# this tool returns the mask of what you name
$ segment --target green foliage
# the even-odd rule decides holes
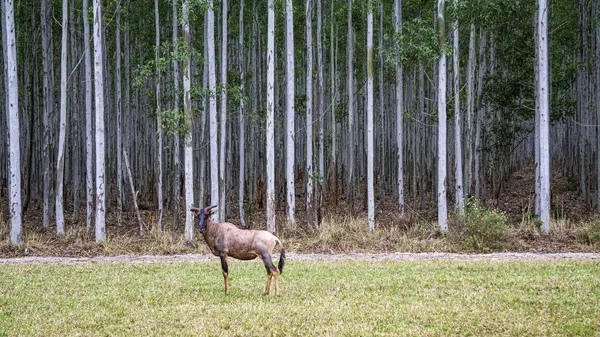
[[[579,235],[581,240],[587,244],[594,245],[599,245],[600,247],[600,222],[594,222],[585,226],[580,230],[580,234]]]
[[[508,218],[505,213],[494,210],[488,210],[477,199],[469,198],[466,203],[465,216],[467,243],[474,249],[486,251],[502,249],[506,247],[508,235]]]
[[[191,127],[190,123],[186,122],[186,117],[183,110],[177,109],[167,110],[161,111],[157,113],[161,118],[161,126],[163,130],[166,134],[171,135],[178,133],[181,135],[186,135],[190,131]]]

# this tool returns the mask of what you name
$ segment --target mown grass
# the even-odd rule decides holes
[[[319,336],[418,335],[445,336],[451,335],[574,336],[597,336],[600,332],[600,264],[596,261],[376,261],[289,261],[281,278],[282,294],[279,298],[261,296],[265,280],[264,267],[258,262],[230,262],[231,294],[224,295],[219,262],[215,260],[209,262],[187,263],[138,263],[0,266],[0,336],[26,335],[49,336],[82,335],[137,336],[173,336],[224,335],[228,336],[277,335]]]

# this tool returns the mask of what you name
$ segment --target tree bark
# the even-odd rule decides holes
[[[538,5],[538,12],[539,40],[538,44],[539,50],[538,55],[539,79],[540,141],[540,219],[542,223],[541,231],[547,234],[550,230],[550,167],[550,149],[549,134],[550,118],[549,85],[548,38],[548,9],[546,0],[539,0]]]
[[[21,190],[20,153],[19,103],[16,34],[13,0],[3,0],[2,12],[3,18],[2,22],[3,30],[3,42],[6,83],[6,106],[8,131],[9,165],[8,171],[9,177],[9,195],[8,199],[9,205],[10,231],[10,241],[11,245],[15,245],[23,243],[22,225]]]
[[[64,214],[63,201],[65,154],[66,125],[67,99],[67,43],[68,38],[67,34],[68,24],[68,0],[62,0],[62,28],[61,51],[61,78],[60,107],[59,138],[57,162],[57,181],[56,200],[55,204],[56,208],[56,230],[58,235],[64,235]]]
[[[275,17],[274,12],[275,0],[268,0],[268,20],[267,43],[267,104],[266,137],[266,155],[267,163],[266,167],[267,185],[266,191],[267,205],[266,209],[267,221],[267,230],[272,233],[276,232],[275,213],[275,182],[274,178],[275,174],[275,163],[274,152],[275,148],[274,137],[274,86],[275,74],[274,51],[275,43],[274,39]]]
[[[459,215],[464,216],[465,207],[465,203],[463,185],[462,145],[462,116],[460,102],[460,87],[459,36],[459,24],[458,19],[455,19],[453,27],[454,44],[453,57],[454,97],[455,113],[454,119],[455,135],[455,197],[456,207]],[[458,8],[458,0],[455,0],[455,7]]]
[[[312,0],[306,0],[306,31],[307,51],[306,55],[307,59],[306,64],[306,135],[306,174],[307,178],[306,187],[306,198],[307,226],[312,229],[315,224],[314,201],[313,192],[314,194],[313,165],[313,64],[312,19]],[[316,0],[320,2],[322,0]]]
[[[395,89],[396,99],[396,124],[397,128],[396,132],[397,152],[397,161],[398,169],[397,178],[399,211],[400,217],[404,217],[404,175],[403,140],[403,111],[404,107],[403,103],[403,70],[399,56],[396,56],[395,62],[396,78],[396,85]],[[395,0],[394,5],[394,19],[396,39],[399,39],[402,33],[402,0]]]
[[[220,145],[219,174],[219,180],[218,191],[220,196],[218,209],[220,221],[225,221],[226,199],[227,189],[225,156],[226,158],[227,130],[227,61],[227,45],[228,41],[227,34],[227,17],[228,15],[227,0],[221,0],[222,4],[222,31],[221,38],[222,38],[220,63],[221,67],[221,80],[220,131]],[[214,131],[216,135],[217,130],[215,127]],[[208,37],[211,38],[212,34]]]
[[[373,44],[373,8],[369,8],[367,16],[367,183],[368,205],[368,222],[370,231],[373,232],[375,228],[374,190],[374,173],[373,169],[374,159],[373,128]]]
[[[185,181],[184,185],[185,191],[185,232],[184,236],[186,241],[192,241],[194,237],[193,222],[193,215],[191,211],[193,203],[193,169],[192,134],[191,129],[186,133],[184,143],[184,159]],[[191,54],[190,49],[191,43],[189,21],[189,7],[188,0],[182,0],[182,21],[183,31],[186,48],[186,57],[183,64],[183,76],[184,104],[185,120],[187,125],[191,127],[192,123],[192,107],[190,89],[191,91]],[[204,207],[202,204],[200,207]]]
[[[95,132],[96,154],[96,208],[95,231],[95,239],[97,243],[106,241],[105,214],[105,158],[104,115],[104,87],[103,62],[102,23],[101,0],[94,0],[94,52],[95,106]]]
[[[437,193],[438,201],[438,222],[442,232],[448,232],[448,227],[446,189],[446,183],[447,159],[446,148],[447,144],[446,121],[447,117],[446,112],[446,68],[445,37],[444,0],[438,0],[437,19],[437,23],[439,34],[439,41],[441,53],[439,61],[438,80],[438,181],[437,185],[438,189]]]
[[[216,81],[214,31],[214,12],[211,6],[207,12],[207,23],[208,65],[209,101],[209,113],[210,125],[209,129],[210,147],[210,163],[211,185],[211,204],[218,204],[219,200],[219,156],[217,140],[218,132],[217,110],[216,103]],[[212,214],[213,221],[219,223],[219,212]],[[226,206],[224,205],[219,205],[219,209]]]
[[[93,179],[94,174],[93,169],[92,116],[92,77],[90,43],[91,40],[89,26],[89,20],[87,15],[83,15],[84,33],[84,40],[85,44],[84,48],[85,76],[85,100],[86,122],[86,230],[90,232],[94,206],[93,187]],[[87,13],[89,7],[88,0],[83,0],[83,14]]]
[[[162,191],[163,187],[162,174],[162,135],[161,106],[160,84],[161,78],[161,71],[158,64],[159,62],[160,34],[160,28],[159,24],[160,20],[159,15],[159,9],[158,0],[155,0],[155,77],[156,111],[157,135],[157,160],[156,164],[157,170],[157,199],[158,205],[157,228],[158,231],[162,231],[163,203],[163,196]]]
[[[244,0],[241,0],[240,6],[239,25],[240,32],[239,39],[239,51],[240,73],[241,92],[239,114],[239,180],[238,193],[238,204],[240,220],[241,225],[244,227],[246,226],[244,214],[244,194],[245,172],[245,131],[246,127],[245,122],[245,110],[246,106],[245,97],[246,92],[245,71],[244,32],[244,22],[243,18],[244,14]]]
[[[286,107],[286,136],[287,140],[286,145],[286,180],[287,220],[287,224],[293,228],[295,224],[295,176],[294,172],[295,150],[295,127],[294,123],[295,115],[295,85],[294,54],[293,27],[293,10],[292,0],[286,0],[285,8],[286,28]]]

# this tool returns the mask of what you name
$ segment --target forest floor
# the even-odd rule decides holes
[[[137,257],[133,260],[153,259],[156,263],[66,263],[0,264],[0,336],[24,335],[31,336],[96,335],[119,336],[364,336],[368,335],[413,336],[597,336],[600,331],[598,315],[600,311],[600,264],[597,259],[569,258],[538,259],[538,255],[529,255],[527,260],[519,259],[521,255],[472,256],[469,260],[450,255],[420,255],[380,256],[368,255],[327,257],[326,260],[301,260],[301,258],[325,258],[319,255],[291,255],[280,278],[281,296],[264,296],[265,269],[259,261],[230,261],[230,294],[225,296],[219,261],[206,261],[207,257],[188,256],[186,261],[177,262],[182,257]],[[95,258],[91,261],[109,261],[115,258]]]
[[[348,253],[394,253],[398,252],[417,253],[431,252],[462,253],[522,252],[539,253],[600,252],[600,224],[596,210],[578,196],[577,183],[558,172],[553,172],[552,201],[553,216],[550,235],[540,235],[539,224],[531,215],[533,199],[534,176],[532,167],[514,173],[505,183],[497,199],[487,198],[483,205],[469,203],[466,219],[450,213],[448,234],[440,233],[436,221],[436,206],[430,193],[424,195],[422,205],[419,198],[413,203],[411,191],[407,191],[406,214],[404,218],[399,217],[396,203],[391,196],[383,197],[377,191],[376,212],[377,225],[374,234],[368,231],[365,208],[362,200],[363,186],[353,206],[346,205],[345,191],[341,190],[338,206],[335,210],[327,203],[324,208],[324,216],[319,226],[311,227],[306,224],[304,200],[298,196],[296,210],[297,222],[294,228],[285,227],[285,204],[278,205],[277,219],[278,235],[288,252],[333,254]],[[8,242],[9,227],[4,207],[0,208],[0,258],[36,256],[92,257],[97,256],[202,254],[209,253],[198,231],[193,242],[186,242],[183,237],[183,219],[175,226],[171,212],[164,212],[163,231],[156,231],[156,213],[149,202],[142,202],[143,234],[139,232],[134,211],[123,212],[120,226],[114,213],[107,214],[107,242],[96,245],[92,233],[85,230],[84,215],[68,219],[66,236],[56,236],[53,227],[41,229],[42,210],[33,201],[24,215],[24,245],[10,246]],[[245,217],[247,228],[264,229],[264,210],[256,209]],[[229,221],[239,226],[239,220],[234,216]],[[67,214],[72,214],[72,205],[67,204]],[[448,195],[454,195],[450,189]]]

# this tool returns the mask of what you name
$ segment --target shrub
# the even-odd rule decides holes
[[[600,222],[593,222],[588,224],[584,227],[579,230],[579,236],[581,240],[587,244],[594,245],[600,245]]]
[[[486,251],[503,249],[507,246],[508,232],[508,218],[505,213],[494,210],[486,209],[477,199],[471,198],[467,201],[465,212],[465,218],[467,242],[473,249]]]

